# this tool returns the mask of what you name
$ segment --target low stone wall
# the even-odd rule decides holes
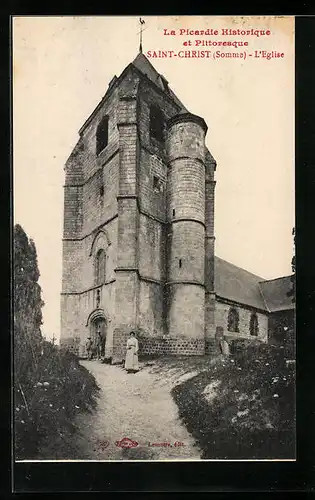
[[[198,339],[183,337],[142,337],[139,341],[139,354],[148,355],[148,354],[183,355],[205,355],[205,341],[202,339]]]

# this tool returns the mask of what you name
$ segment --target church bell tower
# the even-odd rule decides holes
[[[112,79],[104,97],[79,131],[80,137],[66,165],[63,252],[63,284],[61,300],[61,343],[83,356],[86,337],[95,330],[103,332],[105,357],[115,363],[124,360],[126,342],[131,330],[136,331],[142,354],[179,354],[194,355],[207,353],[214,338],[214,217],[215,161],[205,145],[207,126],[203,118],[189,112],[170,88],[166,79],[158,73],[145,56],[140,51],[135,60],[127,66],[120,76]]]

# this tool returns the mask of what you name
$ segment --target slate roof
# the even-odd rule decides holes
[[[263,295],[269,311],[274,312],[293,309],[296,307],[292,302],[292,298],[287,296],[288,291],[291,290],[292,285],[291,282],[291,276],[286,276],[271,280],[267,280],[260,283],[260,287],[262,291]]]
[[[290,280],[290,276],[269,280],[265,280],[261,277],[247,271],[216,256],[215,257],[214,269],[215,273],[215,291],[218,297],[230,300],[244,305],[248,305],[267,312],[273,312],[292,309],[295,307],[287,293],[290,289],[291,284]]]
[[[185,112],[189,111],[185,107],[177,97],[168,85],[168,81],[163,75],[159,74],[147,58],[143,54],[139,52],[137,56],[132,63],[139,71],[145,75],[156,85],[162,90],[165,91],[165,86],[163,80],[167,83],[167,92],[169,95],[181,109],[179,113]]]
[[[266,310],[266,305],[258,284],[263,280],[263,278],[253,274],[222,259],[216,256],[215,257],[214,267],[215,277],[215,291],[217,296],[246,305],[249,305],[262,310]]]

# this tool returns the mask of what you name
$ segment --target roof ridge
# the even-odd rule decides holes
[[[265,306],[267,311],[270,312],[271,312],[271,311],[264,296],[263,292],[261,288],[261,282],[258,282],[258,288],[261,296],[263,300],[263,302]]]
[[[261,279],[260,283],[261,282],[267,281],[260,276],[239,266],[228,261],[222,258],[215,255],[215,258],[221,259],[220,260],[225,262],[230,265],[239,269],[246,273],[259,279],[260,281]]]
[[[286,278],[289,278],[293,276],[294,274],[293,272],[292,274],[278,277],[270,279],[268,279],[258,282],[260,283],[264,283],[278,280]]]
[[[168,96],[181,110],[185,110],[185,112],[189,112],[186,107],[177,96],[175,92],[169,84],[168,80],[163,74],[158,72],[158,71],[145,55],[143,53],[139,52],[135,59],[130,63],[136,70],[140,71],[140,73],[146,77]],[[149,74],[145,73],[141,67],[141,60],[148,66],[148,70],[154,73],[155,80],[151,78]],[[163,87],[163,82],[160,81],[163,79],[167,82],[168,91],[167,93]],[[139,61],[140,67],[137,63],[137,59]],[[160,82],[162,85],[161,87]]]
[[[132,62],[133,63],[136,59],[142,57],[140,58],[144,58],[147,63],[158,73],[156,69],[150,61],[142,52],[138,52],[137,56],[135,58]]]
[[[141,69],[139,69],[135,63],[139,57],[140,60],[140,58],[144,59],[145,63],[148,64],[151,69],[155,72],[157,76],[161,76],[161,75],[149,60],[150,59],[146,58],[144,54],[140,52],[139,52],[136,57],[131,63],[133,65],[142,72]]]

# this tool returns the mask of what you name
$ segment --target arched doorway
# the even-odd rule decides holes
[[[90,322],[90,335],[92,340],[95,347],[95,355],[99,358],[104,358],[105,354],[106,334],[107,327],[106,320],[103,316],[97,316],[92,318]]]

